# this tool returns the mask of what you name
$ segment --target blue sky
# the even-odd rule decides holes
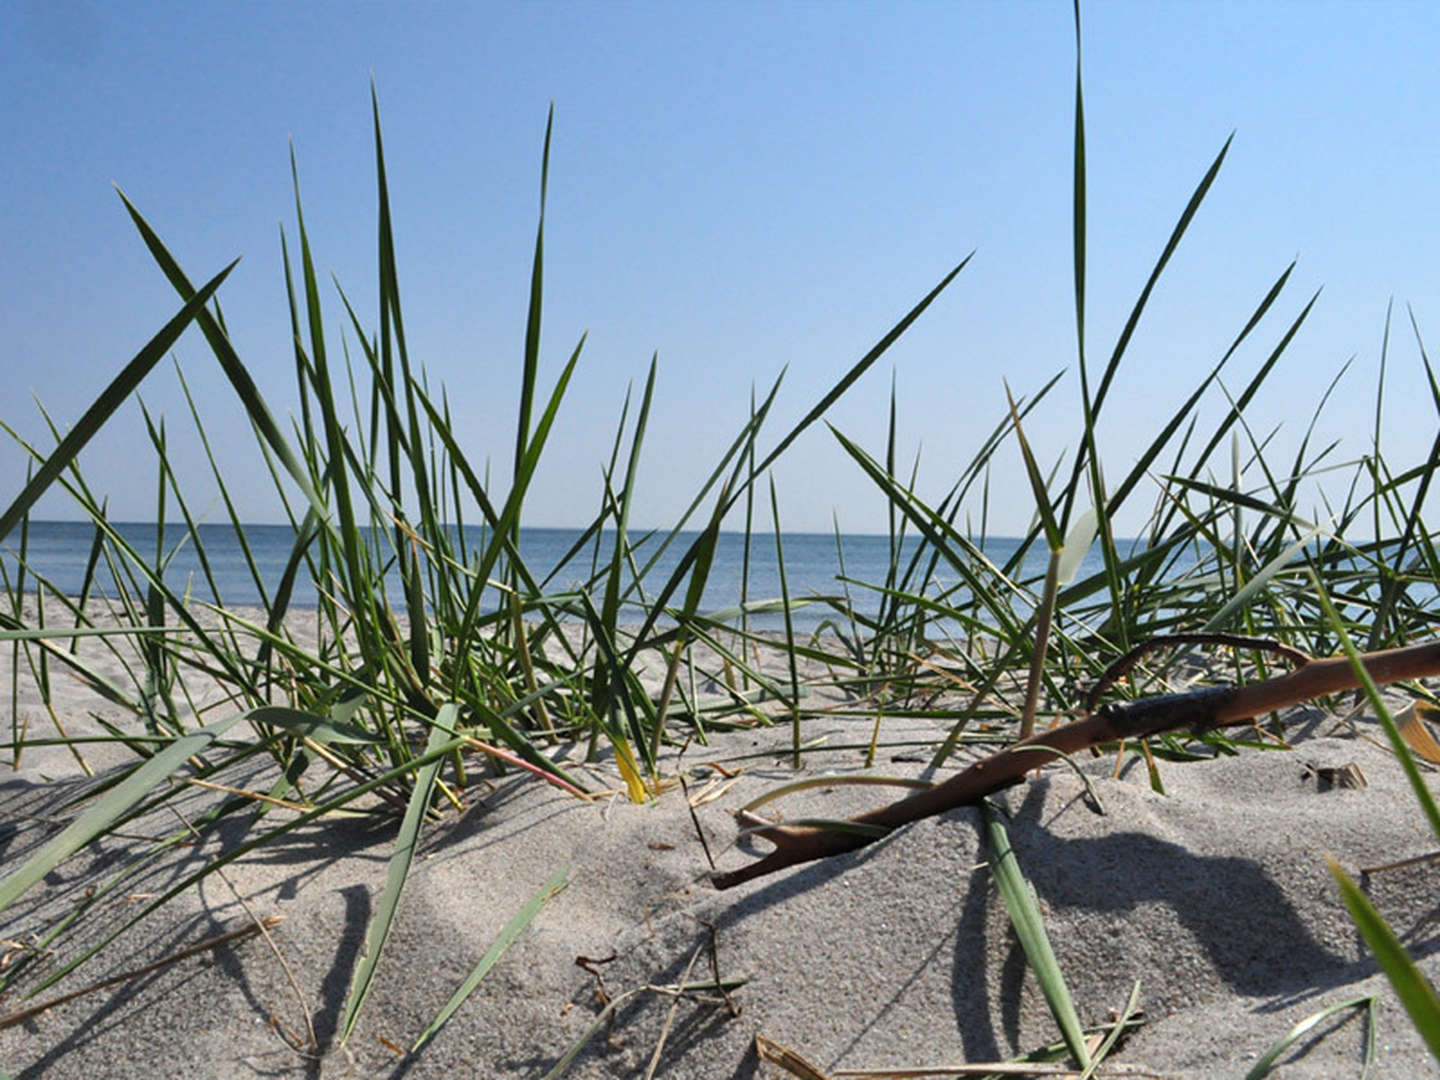
[[[6,422],[30,439],[46,439],[31,393],[65,426],[180,305],[138,239],[111,185],[122,186],[198,281],[244,255],[220,294],[234,342],[279,416],[296,405],[279,245],[281,224],[294,236],[288,153],[293,138],[308,228],[322,274],[333,272],[373,326],[375,205],[369,78],[379,89],[410,351],[448,391],[469,456],[508,473],[546,110],[554,100],[542,378],[548,385],[585,330],[589,340],[529,504],[529,524],[576,525],[591,516],[625,388],[659,351],[658,392],[638,482],[637,524],[673,522],[745,418],[750,394],[788,367],[767,446],[967,253],[973,262],[829,418],[876,455],[883,453],[891,374],[898,388],[901,460],[920,452],[921,493],[942,494],[1004,412],[1004,382],[1024,394],[1067,372],[1027,429],[1044,462],[1074,446],[1080,422],[1070,250],[1073,25],[1068,3],[367,4],[113,5],[23,0],[0,7],[0,87],[5,129],[0,297]],[[1440,185],[1436,185],[1439,11],[1433,4],[1087,4],[1084,9],[1090,239],[1087,350],[1098,370],[1192,190],[1232,130],[1236,138],[1216,184],[1160,285],[1120,372],[1099,433],[1107,477],[1118,478],[1226,347],[1290,259],[1300,260],[1287,290],[1225,376],[1237,393],[1317,288],[1321,299],[1246,418],[1287,464],[1330,380],[1355,360],[1318,423],[1339,464],[1369,451],[1386,302],[1396,300],[1382,449],[1395,469],[1425,460],[1437,422],[1404,305],[1425,331],[1440,328]],[[775,470],[786,529],[879,531],[884,503],[824,428],[813,429]],[[279,518],[249,430],[203,341],[192,332],[175,349],[247,518]],[[86,477],[122,520],[153,516],[155,476],[138,412],[126,410],[86,453]],[[214,499],[172,371],[158,368],[141,393],[168,420],[174,463],[198,511]],[[1019,532],[1032,512],[1017,449],[1000,452],[990,498],[991,531]],[[0,489],[18,491],[25,457],[0,446]],[[46,498],[39,516],[74,516],[64,499]],[[1210,424],[1226,405],[1217,389],[1201,415]],[[328,326],[338,336],[344,310],[331,301]],[[1150,492],[1122,527],[1139,528]]]

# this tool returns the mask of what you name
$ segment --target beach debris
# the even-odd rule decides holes
[[[1368,782],[1358,764],[1352,761],[1343,765],[1335,766],[1328,766],[1306,761],[1302,771],[1302,780],[1314,779],[1317,792],[1325,792],[1337,789],[1359,790],[1368,786]]]
[[[1145,738],[1184,728],[1198,734],[1227,726],[1250,723],[1257,717],[1317,698],[1358,688],[1362,684],[1348,656],[1316,659],[1290,647],[1262,639],[1214,635],[1173,635],[1149,640],[1112,665],[1087,697],[1087,714],[1083,718],[1007,746],[934,787],[851,818],[840,828],[812,824],[766,825],[744,820],[749,834],[771,842],[775,850],[739,869],[711,875],[716,889],[728,889],[795,865],[855,850],[902,825],[978,801],[991,794],[1022,782],[1027,772],[1046,762],[1108,743]],[[1101,692],[1124,674],[1147,651],[1179,643],[1212,643],[1265,648],[1282,654],[1299,666],[1287,674],[1238,686],[1217,686],[1096,706]],[[1440,675],[1440,641],[1366,653],[1358,658],[1376,685]]]
[[[144,966],[118,974],[77,990],[29,1007],[0,1016],[0,1029],[8,1028],[32,1018],[60,1005],[97,991],[155,972],[194,955],[253,936],[284,922],[284,917],[271,915],[232,931],[215,936]]]
[[[780,1067],[798,1080],[831,1080],[828,1076],[792,1049],[757,1032],[755,1038],[756,1052],[760,1059]]]
[[[1427,723],[1440,722],[1440,708],[1428,702],[1415,700],[1396,718],[1397,726],[1402,737],[1415,754],[1432,764],[1440,764],[1440,745],[1432,735]]]

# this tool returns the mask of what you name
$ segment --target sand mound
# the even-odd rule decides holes
[[[683,794],[674,789],[649,805],[579,801],[526,777],[473,786],[467,812],[427,831],[367,1007],[352,1038],[340,1046],[336,1028],[394,839],[358,818],[331,818],[308,824],[227,867],[228,880],[257,914],[286,917],[271,933],[299,985],[304,1012],[280,963],[259,938],[219,947],[0,1030],[0,1067],[16,1077],[345,1077],[543,1077],[595,1023],[605,1000],[620,1002],[565,1073],[578,1079],[643,1076],[664,1031],[657,1077],[752,1079],[785,1075],[754,1053],[757,1032],[794,1049],[825,1073],[1001,1060],[1059,1037],[985,867],[978,810],[962,809],[908,826],[869,848],[718,893],[708,884],[708,865]],[[1326,1006],[1370,993],[1380,995],[1380,1076],[1418,1076],[1434,1067],[1351,924],[1323,862],[1328,852],[1353,872],[1434,848],[1396,761],[1373,741],[1313,717],[1296,748],[1162,767],[1167,795],[1153,793],[1143,766],[1112,779],[1113,758],[1087,765],[1105,814],[1088,805],[1080,778],[1063,766],[1001,797],[1015,851],[1039,898],[1056,953],[1086,1024],[1105,1023],[1139,981],[1147,1022],[1112,1061],[1165,1077],[1239,1076],[1295,1023]],[[30,986],[247,834],[248,813],[227,818],[202,844],[158,849],[151,840],[181,827],[163,807],[75,856],[0,918],[0,937],[27,942],[145,852],[155,856],[95,899],[90,916],[26,977]],[[249,921],[233,892],[213,876],[137,926],[44,997],[140,966]],[[784,758],[785,731],[733,733],[686,752],[685,767],[757,752],[731,789],[696,812],[722,868],[748,859],[728,810],[796,776]],[[66,802],[94,780],[39,777],[64,768],[60,750],[0,786],[0,851],[12,869],[73,814]],[[1433,863],[1370,874],[1367,890],[1433,978],[1437,971]],[[522,903],[562,866],[570,879],[447,1025],[419,1054],[404,1054]],[[1359,1076],[1366,1023],[1357,1016],[1327,1026],[1288,1055],[1280,1076]],[[817,788],[775,803],[787,817],[849,815],[889,798],[881,788]],[[677,982],[689,979],[746,979],[724,999],[697,1001],[632,990]],[[857,769],[857,753],[813,754],[805,776]],[[323,1048],[319,1057],[300,1056],[282,1035],[301,1032],[308,1012]],[[195,788],[175,803],[192,821],[219,797]],[[810,733],[833,732],[833,743],[864,741],[841,720],[816,720]],[[259,765],[223,779],[249,789],[268,782]],[[920,775],[919,762],[887,761],[883,773]],[[1353,764],[1368,783],[1358,788],[1335,782]],[[12,993],[3,1009],[29,1004]]]

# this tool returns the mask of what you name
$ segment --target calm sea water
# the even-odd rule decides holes
[[[783,533],[786,578],[792,599],[842,594],[841,553],[846,577],[856,581],[883,585],[890,558],[889,537],[857,534],[837,537],[827,534]],[[210,570],[207,578],[193,543],[182,543],[183,529],[167,528],[164,549],[170,556],[164,577],[171,588],[209,602],[254,605],[261,599],[234,532],[225,525],[200,525],[199,533]],[[93,526],[84,522],[31,522],[27,539],[26,566],[65,594],[79,594],[94,536]],[[580,585],[589,577],[593,544],[566,564],[558,565],[581,534],[576,529],[523,528],[519,547],[528,569],[539,579],[552,575],[546,591],[561,591]],[[736,532],[721,535],[702,608],[712,612],[740,603],[744,536]],[[284,525],[247,525],[246,534],[259,575],[268,592],[279,582],[294,541],[294,530]],[[752,534],[748,598],[752,601],[781,597],[781,586],[773,534]],[[673,543],[645,578],[646,594],[652,596],[662,587],[695,534],[689,532]],[[145,558],[154,559],[158,531],[153,524],[121,524],[116,528]],[[808,630],[833,613],[828,604],[812,603],[794,612],[795,625]],[[16,579],[19,532],[15,532],[0,550],[0,561],[12,585]],[[1020,541],[1011,537],[987,541],[986,553],[999,564],[1015,552]],[[851,584],[850,593],[859,611],[874,612],[879,606],[878,592]],[[291,604],[311,608],[317,603],[312,584],[303,575]],[[778,612],[752,616],[751,625],[765,630],[783,627],[783,618]],[[115,582],[102,560],[94,586],[113,596]],[[1043,573],[1042,543],[1027,563],[1026,574]],[[942,587],[955,581],[955,574],[942,564],[936,575]],[[398,577],[389,582],[392,604],[403,605]],[[1100,569],[1098,553],[1092,551],[1080,573]],[[658,538],[640,549],[645,554],[658,546]],[[678,606],[684,597],[683,588],[672,602]],[[911,539],[905,551],[915,550]],[[608,547],[602,542],[602,560]]]

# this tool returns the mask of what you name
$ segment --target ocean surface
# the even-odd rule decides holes
[[[787,533],[781,534],[786,581],[792,600],[843,595],[841,557],[851,599],[859,611],[873,613],[879,608],[880,592],[855,582],[883,586],[891,558],[891,540],[885,536]],[[263,601],[232,528],[221,525],[199,525],[198,531],[209,573],[182,527],[167,527],[161,550],[166,584],[176,592],[223,605],[255,605]],[[32,522],[25,538],[26,591],[33,593],[37,574],[58,591],[73,596],[81,592],[96,532],[89,522]],[[520,552],[527,567],[548,593],[568,591],[583,584],[591,575],[593,540],[575,558],[561,562],[580,536],[579,529],[526,528],[521,531]],[[737,605],[741,599],[744,535],[722,532],[702,603],[702,611],[713,612]],[[280,579],[295,539],[290,526],[259,524],[244,528],[256,569],[268,594]],[[752,533],[747,598],[752,602],[782,596],[774,534]],[[696,533],[682,533],[643,578],[643,592],[651,598],[661,589]],[[117,532],[152,565],[156,565],[157,529],[153,524],[118,524]],[[0,563],[10,592],[18,582],[20,534],[17,529],[0,548]],[[835,614],[831,605],[813,601],[794,611],[794,626],[808,631]],[[988,557],[1002,565],[1020,546],[1017,538],[990,538],[984,547]],[[114,573],[101,558],[93,580],[92,593],[116,595]],[[303,570],[291,606],[312,608],[317,603],[313,584]],[[1043,574],[1045,550],[1042,540],[1028,554],[1022,577]],[[783,615],[774,611],[751,615],[750,626],[759,629],[783,628]],[[956,573],[941,562],[932,591],[956,583]],[[398,576],[392,575],[387,584],[392,605],[404,607]],[[1100,569],[1099,549],[1093,549],[1080,569],[1081,576]],[[657,535],[639,548],[641,566],[663,539]],[[608,558],[612,536],[606,533],[601,542],[601,560]],[[684,600],[684,585],[671,600],[677,608]],[[904,542],[906,556],[917,546],[913,537]],[[467,538],[478,545],[482,535],[479,529]],[[640,542],[643,532],[632,531],[631,543]]]

